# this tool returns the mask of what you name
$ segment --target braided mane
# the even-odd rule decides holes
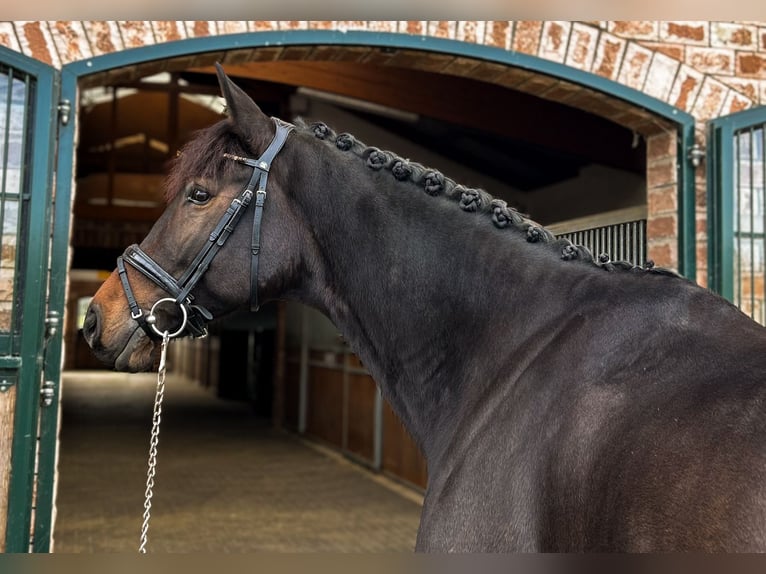
[[[595,257],[586,246],[575,244],[567,238],[559,238],[543,227],[524,216],[502,199],[495,198],[483,189],[470,188],[456,182],[438,171],[400,157],[392,152],[366,145],[347,132],[338,134],[323,122],[307,124],[299,117],[295,123],[298,128],[313,134],[317,139],[325,141],[342,151],[350,152],[362,159],[368,168],[376,171],[387,170],[396,180],[413,182],[431,196],[442,195],[456,202],[462,210],[489,216],[496,228],[511,228],[523,233],[529,243],[546,243],[560,252],[562,260],[569,261],[576,260],[592,264],[607,271],[649,271],[665,275],[680,276],[672,270],[654,267],[653,261],[646,261],[643,266],[626,261],[612,261],[606,252]]]

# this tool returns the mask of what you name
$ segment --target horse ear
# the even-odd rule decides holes
[[[269,118],[259,107],[248,94],[232,81],[225,73],[222,66],[216,61],[215,65],[222,94],[225,100],[229,115],[238,132],[247,140],[252,142],[255,134],[263,133],[263,129],[269,129],[273,126]]]

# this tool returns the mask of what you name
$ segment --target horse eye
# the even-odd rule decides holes
[[[188,199],[193,203],[200,205],[207,203],[211,197],[211,194],[206,190],[197,186],[193,186],[188,193]]]

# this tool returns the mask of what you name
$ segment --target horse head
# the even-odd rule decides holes
[[[140,245],[130,246],[118,260],[118,266],[93,297],[83,325],[84,338],[100,360],[118,370],[137,371],[152,369],[158,342],[166,332],[173,336],[204,336],[208,320],[244,307],[249,300],[252,307],[290,289],[297,278],[295,271],[301,264],[301,245],[305,236],[289,203],[286,183],[292,160],[290,136],[291,125],[269,117],[217,66],[220,84],[229,117],[202,131],[184,146],[174,161],[166,181],[167,208]]]

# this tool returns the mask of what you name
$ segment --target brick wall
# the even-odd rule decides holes
[[[198,37],[247,32],[317,29],[378,31],[431,36],[487,45],[535,56],[600,76],[643,92],[693,115],[697,121],[697,141],[703,145],[705,121],[766,102],[766,21],[717,22],[705,21],[217,21],[0,21],[0,44],[57,67],[79,60],[136,47]],[[648,187],[650,255],[659,265],[677,266],[675,195],[676,186],[674,165],[677,161],[674,135],[648,133]],[[703,162],[696,173],[699,281],[705,283],[705,183]],[[549,78],[527,77],[522,89],[540,91],[540,96],[572,104],[570,89],[556,91]],[[579,107],[605,109],[607,103],[593,98]],[[619,110],[611,119],[630,126],[629,113]]]
[[[11,329],[12,314],[14,298],[14,285],[16,261],[16,235],[2,234],[2,246],[0,260],[0,331],[7,332]]]
[[[766,22],[652,21],[596,21],[580,22],[558,21],[6,21],[0,23],[0,44],[57,67],[71,62],[130,48],[190,38],[247,32],[306,29],[360,30],[419,34],[499,47],[554,61],[602,76],[647,93],[704,119],[746,108],[756,103],[766,103]]]

